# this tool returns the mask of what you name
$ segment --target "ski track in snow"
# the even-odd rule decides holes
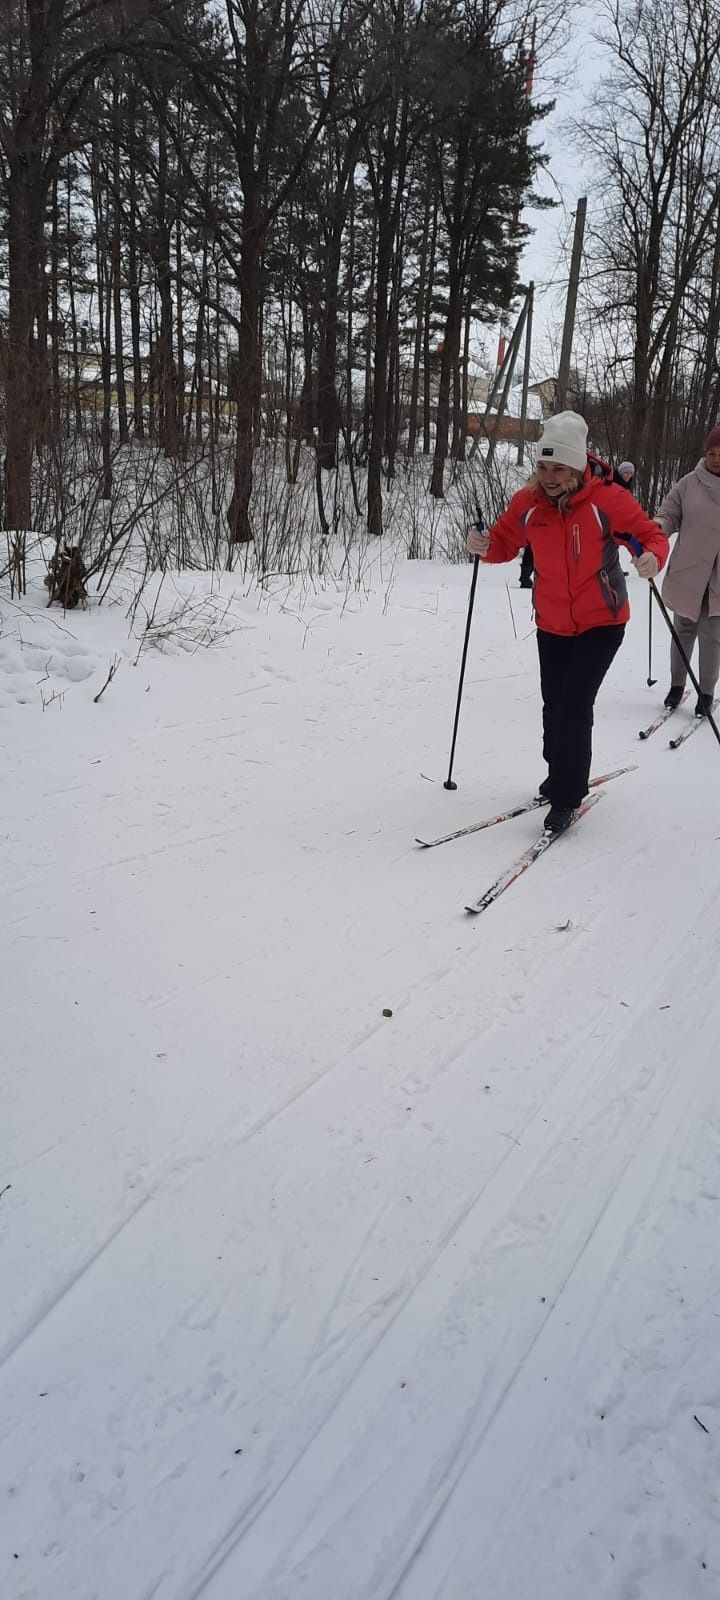
[[[20,784],[6,817],[8,1163],[0,1171],[0,1260],[14,1293],[0,1332],[0,1433],[6,1442],[0,1490],[0,1593],[9,1600],[521,1600],[686,1600],[720,1591],[716,1255],[719,1142],[715,754],[701,737],[676,758],[634,740],[639,712],[614,668],[598,718],[596,769],[633,758],[641,768],[610,787],[604,818],[589,817],[476,924],[461,910],[536,833],[533,816],[422,855],[411,845],[415,832],[474,819],[523,790],[538,731],[533,640],[507,645],[503,594],[490,584],[479,599],[481,651],[468,675],[461,737],[468,766],[480,700],[497,784],[448,799],[418,778],[444,748],[466,572],[442,573],[447,616],[437,602],[438,572],[414,567],[405,577],[415,599],[427,584],[437,603],[339,616],[332,596],[300,656],[290,617],[271,618],[281,702],[236,687],[225,653],[148,664],[114,683],[100,708],[67,697],[60,724],[12,707],[18,743],[4,736]],[[91,615],[76,685],[109,655]],[[626,677],[639,672],[646,633],[640,619],[623,652]],[[709,793],[692,831],[677,828],[690,794]],[[35,966],[45,1005],[27,1008],[27,975]],[[0,671],[14,661],[6,638]]]
[[[377,1436],[372,1424],[393,1401],[389,1372],[410,1368],[416,1359],[408,1350],[427,1341],[435,1354],[446,1341],[436,1327],[438,1306],[449,1307],[461,1293],[484,1239],[502,1226],[544,1159],[561,1143],[567,1127],[599,1087],[590,1068],[570,1101],[563,1083],[561,1097],[565,1118],[551,1137],[539,1126],[552,1120],[552,1105],[545,1103],[542,1116],[522,1132],[517,1145],[480,1193],[471,1197],[360,1366],[321,1431],[290,1471],[301,1470],[304,1490],[301,1543],[315,1559],[309,1579],[312,1594],[332,1595],[348,1527],[358,1502],[377,1491],[381,1503],[389,1487],[377,1464]],[[589,1326],[609,1273],[656,1176],[660,1158],[665,1154],[696,1084],[673,1079],[673,1059],[665,1062],[667,1083],[655,1088],[660,1108],[622,1168],[612,1171],[613,1189],[588,1219],[589,1230],[549,1296],[549,1314],[532,1319],[541,1326],[526,1334],[527,1346],[507,1368],[498,1351],[499,1378],[468,1408],[468,1396],[458,1396],[463,1415],[432,1475],[438,1481],[431,1503],[409,1505],[407,1521],[417,1542],[390,1587],[388,1550],[384,1549],[382,1568],[345,1581],[347,1595],[431,1593],[425,1571],[418,1578],[420,1589],[408,1583],[460,1481],[466,1505],[459,1525],[465,1526],[477,1492],[495,1491],[497,1504],[487,1515],[492,1526],[515,1486],[504,1481],[499,1495],[496,1462],[478,1463],[476,1454],[505,1406],[512,1405],[520,1419],[541,1370],[552,1384],[547,1393],[555,1404],[558,1386],[577,1348],[578,1330]],[[269,1596],[302,1593],[306,1582],[302,1566],[293,1564],[275,1579],[270,1571],[253,1594]],[[273,1505],[273,1523],[263,1538],[263,1548],[273,1551],[286,1534],[292,1511],[273,1489],[264,1503]],[[357,1448],[352,1451],[348,1496],[339,1489],[354,1418],[373,1418],[363,1431],[368,1443],[359,1464]],[[393,1440],[392,1472],[402,1486],[391,1491],[400,1500],[418,1448],[417,1428],[404,1453],[398,1457],[397,1436]],[[246,1539],[248,1522],[244,1519],[218,1553],[216,1572],[239,1540],[245,1539],[244,1558],[253,1567],[253,1548]],[[353,1551],[373,1551],[367,1539],[381,1508],[372,1504],[362,1507],[364,1528],[353,1541]],[[652,1007],[646,1006],[640,1018],[618,1030],[619,1039],[645,1030]],[[337,1529],[337,1543],[331,1548],[335,1571],[324,1581],[323,1558]],[[462,1229],[462,1254],[451,1259],[444,1253]],[[188,1593],[187,1600],[206,1592],[213,1569]],[[313,1542],[314,1519],[306,1520],[309,1502],[320,1509],[314,1514],[322,1530]],[[623,1072],[627,1056],[618,1051],[611,1057],[615,1075]],[[432,1417],[428,1453],[437,1449],[438,1418]],[[408,1306],[412,1307],[411,1332],[396,1322]],[[473,1215],[480,1197],[484,1201],[481,1229],[476,1228]],[[338,1496],[342,1502],[335,1529],[329,1507]],[[211,1587],[210,1594],[232,1593],[233,1575],[226,1586]],[[457,1549],[457,1523],[453,1523],[449,1556]],[[320,1459],[319,1478],[314,1482],[310,1457]],[[372,1359],[382,1368],[378,1378],[367,1370]],[[253,1505],[249,1527],[257,1524],[260,1507]],[[446,1592],[460,1595],[471,1591],[453,1586]],[[423,1519],[427,1524],[418,1540],[415,1529]],[[713,1055],[703,1057],[703,1072],[708,1071]],[[518,1463],[510,1451],[510,1477]],[[709,975],[715,959],[709,953],[706,964]],[[505,1426],[517,1437],[514,1418]],[[533,1419],[537,1435],[543,1419]],[[367,1489],[357,1481],[367,1475]]]
[[[47,1318],[51,1317],[54,1311],[112,1246],[114,1242],[134,1220],[146,1204],[149,1197],[145,1195],[130,1212],[126,1219],[122,1220],[99,1245],[98,1247],[39,1309],[28,1326],[21,1329],[14,1339],[4,1349],[0,1350],[0,1367],[10,1360],[17,1349],[40,1328]]]

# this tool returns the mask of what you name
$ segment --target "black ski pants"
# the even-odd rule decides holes
[[[592,754],[593,709],[598,691],[624,636],[625,626],[613,624],[590,629],[580,634],[568,637],[537,630],[543,705],[543,754],[549,769],[549,797],[556,806],[576,807],[587,793]]]

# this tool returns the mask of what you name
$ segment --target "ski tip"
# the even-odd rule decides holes
[[[414,843],[424,849],[429,847],[429,842],[416,837]]]

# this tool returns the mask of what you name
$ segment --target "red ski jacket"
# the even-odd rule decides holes
[[[576,635],[595,627],[627,622],[631,613],[617,540],[622,533],[632,534],[646,550],[655,555],[661,569],[668,558],[669,542],[661,527],[651,519],[629,493],[612,482],[612,468],[592,457],[581,486],[562,512],[540,488],[525,488],[516,493],[506,510],[489,531],[491,539],[488,555],[482,559],[490,564],[510,561],[529,543],[532,548],[535,572],[534,605],[537,628],[557,635]]]

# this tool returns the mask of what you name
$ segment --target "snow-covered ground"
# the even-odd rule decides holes
[[[194,595],[179,634],[139,653],[120,605],[80,614],[46,610],[40,578],[20,605],[0,598],[0,731],[4,769],[0,1248],[0,1594],[3,1600],[611,1600],[716,1600],[720,1592],[720,985],[720,754],[707,727],[675,754],[662,731],[644,746],[635,737],[666,687],[666,642],[656,624],[657,690],[646,688],[647,589],[633,579],[636,617],[598,705],[595,771],[636,761],[596,808],[480,919],[462,911],[539,830],[537,813],[424,854],[413,843],[522,799],[541,777],[537,674],[529,602],[513,568],[481,572],[456,763],[457,794],[444,791],[470,568],[384,562],[369,591],[251,594],[229,576],[205,603],[202,579],[179,581],[173,603]],[[206,619],[225,636],[213,649],[193,647]]]

